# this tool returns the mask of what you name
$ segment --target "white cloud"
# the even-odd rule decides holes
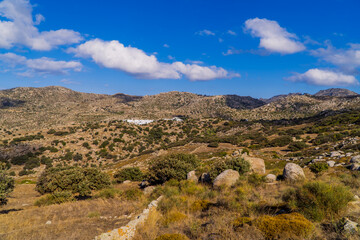
[[[171,47],[167,44],[164,44],[163,47],[167,48]]]
[[[236,36],[237,34],[237,33],[231,30],[229,30],[226,32],[230,35]]]
[[[287,32],[286,29],[281,27],[276,21],[272,21],[264,18],[264,19],[255,18],[253,19],[248,19],[245,23],[245,30],[250,32],[253,37],[260,37],[260,47],[264,48],[269,51],[284,54],[291,54],[305,50],[305,46],[301,42],[297,41],[297,35]]]
[[[108,68],[120,70],[140,78],[153,79],[180,79],[183,75],[192,81],[205,80],[210,80],[220,78],[226,78],[237,77],[240,75],[230,73],[222,68],[214,66],[207,67],[194,64],[185,64],[181,62],[167,63],[159,62],[155,55],[147,55],[144,51],[130,46],[126,47],[121,43],[117,41],[104,41],[99,39],[95,39],[86,42],[80,45],[75,48],[69,49],[69,52],[73,52],[77,57],[90,58],[97,64]]]
[[[215,36],[215,33],[209,30],[205,29],[203,30],[202,30],[196,33],[197,34],[201,36]]]
[[[45,31],[41,32],[34,26],[41,23],[45,18],[40,14],[35,15],[35,21],[33,20],[32,11],[33,10],[29,0],[5,0],[0,3],[0,16],[8,20],[0,20],[0,48],[4,48],[8,49],[16,45],[22,45],[30,48],[34,50],[50,50],[58,46],[63,45],[78,43],[82,40],[82,36],[79,33],[72,30],[64,29],[53,31]]]
[[[344,71],[348,72],[352,72],[351,73],[356,71],[356,69],[360,67],[360,49],[358,45],[356,44],[351,44],[349,49],[345,50],[346,49],[337,49],[332,46],[328,44],[327,48],[322,48],[315,50],[311,51],[312,55],[313,55],[322,59],[325,61],[335,65],[339,67]]]
[[[16,72],[18,72],[18,75],[25,76],[29,76],[27,77],[33,76],[37,74],[44,75],[50,74],[59,75],[66,74],[70,71],[81,71],[82,67],[81,63],[77,61],[56,61],[52,59],[44,57],[36,59],[27,59],[26,57],[14,54],[15,53],[7,53],[5,54],[0,54],[0,61],[4,63],[9,67],[15,69]]]
[[[75,84],[81,84],[79,82],[73,81],[69,79],[63,79],[59,81],[61,82],[68,85]]]
[[[305,82],[313,85],[330,86],[358,85],[359,83],[355,77],[351,75],[346,75],[342,73],[328,70],[323,70],[315,68],[311,69],[306,72],[302,74],[298,73],[290,77],[289,77],[285,79],[290,81],[297,82]]]

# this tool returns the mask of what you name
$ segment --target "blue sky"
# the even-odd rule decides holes
[[[78,91],[113,94],[120,92],[137,95],[148,95],[168,91],[185,91],[209,95],[222,94],[249,95],[255,97],[270,97],[274,95],[292,92],[303,92],[314,93],[319,90],[334,87],[345,87],[359,93],[360,45],[359,16],[360,2],[347,0],[309,1],[238,1],[184,0],[180,1],[146,0],[123,1],[119,0],[87,1],[4,0],[0,2],[0,90],[20,86],[30,86],[37,87],[55,85],[64,86]]]

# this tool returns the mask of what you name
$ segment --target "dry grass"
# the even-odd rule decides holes
[[[34,201],[40,196],[34,190],[34,185],[17,185],[8,206],[5,207],[0,215],[0,239],[16,240],[30,239],[28,240],[55,239],[92,239],[96,236],[104,232],[120,227],[130,221],[132,216],[142,211],[145,205],[144,200],[134,201],[126,201],[119,198],[107,199],[96,199],[65,203],[58,205],[54,205],[43,207],[37,207],[33,206]],[[132,186],[128,185],[120,188],[129,188]],[[6,210],[16,209],[18,211],[6,211]],[[47,221],[51,221],[51,224],[46,224]],[[30,204],[25,206],[22,204]]]

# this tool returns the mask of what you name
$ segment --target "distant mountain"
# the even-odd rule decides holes
[[[313,95],[318,97],[323,96],[340,97],[356,96],[360,94],[354,92],[347,89],[339,88],[329,88],[331,89],[322,90],[318,92],[315,94]]]
[[[303,95],[300,93],[288,93],[290,94],[286,94],[278,95],[274,96],[268,99],[261,99],[263,98],[259,99],[265,102],[268,103],[269,103],[283,99],[289,96]]]
[[[170,118],[178,115],[193,118],[220,118],[232,120],[239,120],[243,119],[254,120],[261,119],[265,120],[299,118],[312,116],[323,111],[334,111],[346,109],[360,109],[360,95],[345,89],[332,89],[321,91],[315,95],[294,93],[286,95],[280,95],[267,99],[257,99],[247,96],[227,95],[207,96],[184,92],[169,92],[145,96],[133,96],[120,93],[113,95],[86,93],[77,92],[67,88],[54,86],[41,88],[17,88],[0,91],[0,128],[6,128],[10,127],[39,129],[60,125],[65,125],[102,120],[123,119],[153,119]]]

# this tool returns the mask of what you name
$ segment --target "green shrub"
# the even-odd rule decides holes
[[[298,142],[293,142],[289,144],[288,149],[293,152],[299,151],[307,147],[306,143],[305,143],[301,141],[296,141]]]
[[[220,145],[219,144],[218,142],[212,142],[208,144],[208,147],[215,148],[216,148]]]
[[[130,168],[125,168],[118,171],[114,176],[115,180],[120,183],[127,180],[134,181],[141,181],[143,178],[143,174],[139,168],[137,167],[128,167]]]
[[[69,191],[61,191],[59,192],[55,192],[51,194],[48,194],[42,197],[35,202],[35,206],[45,206],[55,204],[60,204],[65,202],[74,201],[74,199],[72,193]]]
[[[104,189],[100,191],[100,192],[95,195],[95,198],[102,198],[106,199],[115,198],[116,195],[120,193],[120,191],[116,189],[112,188],[106,188],[108,189]]]
[[[237,171],[241,174],[243,174],[249,171],[250,170],[250,166],[249,162],[239,157],[235,157],[237,158],[233,158],[219,161],[215,163],[212,167],[209,172],[211,180],[212,179],[213,180],[222,172],[228,169],[236,170]]]
[[[302,215],[298,213],[292,213],[290,214],[281,214],[276,216],[272,216],[266,215],[260,217],[254,221],[254,225],[260,230],[262,231],[266,239],[295,239],[299,238],[304,239],[308,239],[314,228],[313,224]]]
[[[247,181],[248,179],[248,183],[254,186],[259,186],[265,183],[266,179],[265,180],[265,176],[262,176],[258,174],[254,173],[249,175]]]
[[[90,195],[92,190],[99,190],[110,186],[110,179],[108,175],[95,168],[66,167],[57,167],[55,168],[49,168],[44,171],[39,178],[36,186],[36,190],[41,194],[58,192],[63,191],[70,191],[73,193],[77,193],[82,197]]]
[[[149,179],[150,183],[160,184],[165,182],[171,179],[181,180],[185,180],[188,172],[193,170],[199,165],[199,161],[195,155],[189,154],[179,153],[181,154],[173,154],[163,157],[156,159],[150,163],[148,180]]]
[[[127,200],[131,201],[140,199],[143,194],[143,192],[139,189],[129,189],[124,192],[124,196]]]
[[[14,190],[14,179],[8,176],[7,172],[5,170],[5,164],[1,164],[3,165],[0,165],[0,206],[3,205],[7,204],[9,194]]]
[[[319,173],[323,171],[328,170],[329,167],[327,163],[323,162],[317,162],[315,163],[310,165],[310,167],[309,167],[311,171],[315,173]]]
[[[337,217],[347,206],[348,202],[353,199],[353,194],[345,187],[341,185],[332,185],[322,182],[310,182],[305,184],[301,187],[297,189],[290,190],[283,195],[283,200],[289,204],[293,208],[303,213],[306,217],[315,221],[320,221],[327,217],[331,219]]]

